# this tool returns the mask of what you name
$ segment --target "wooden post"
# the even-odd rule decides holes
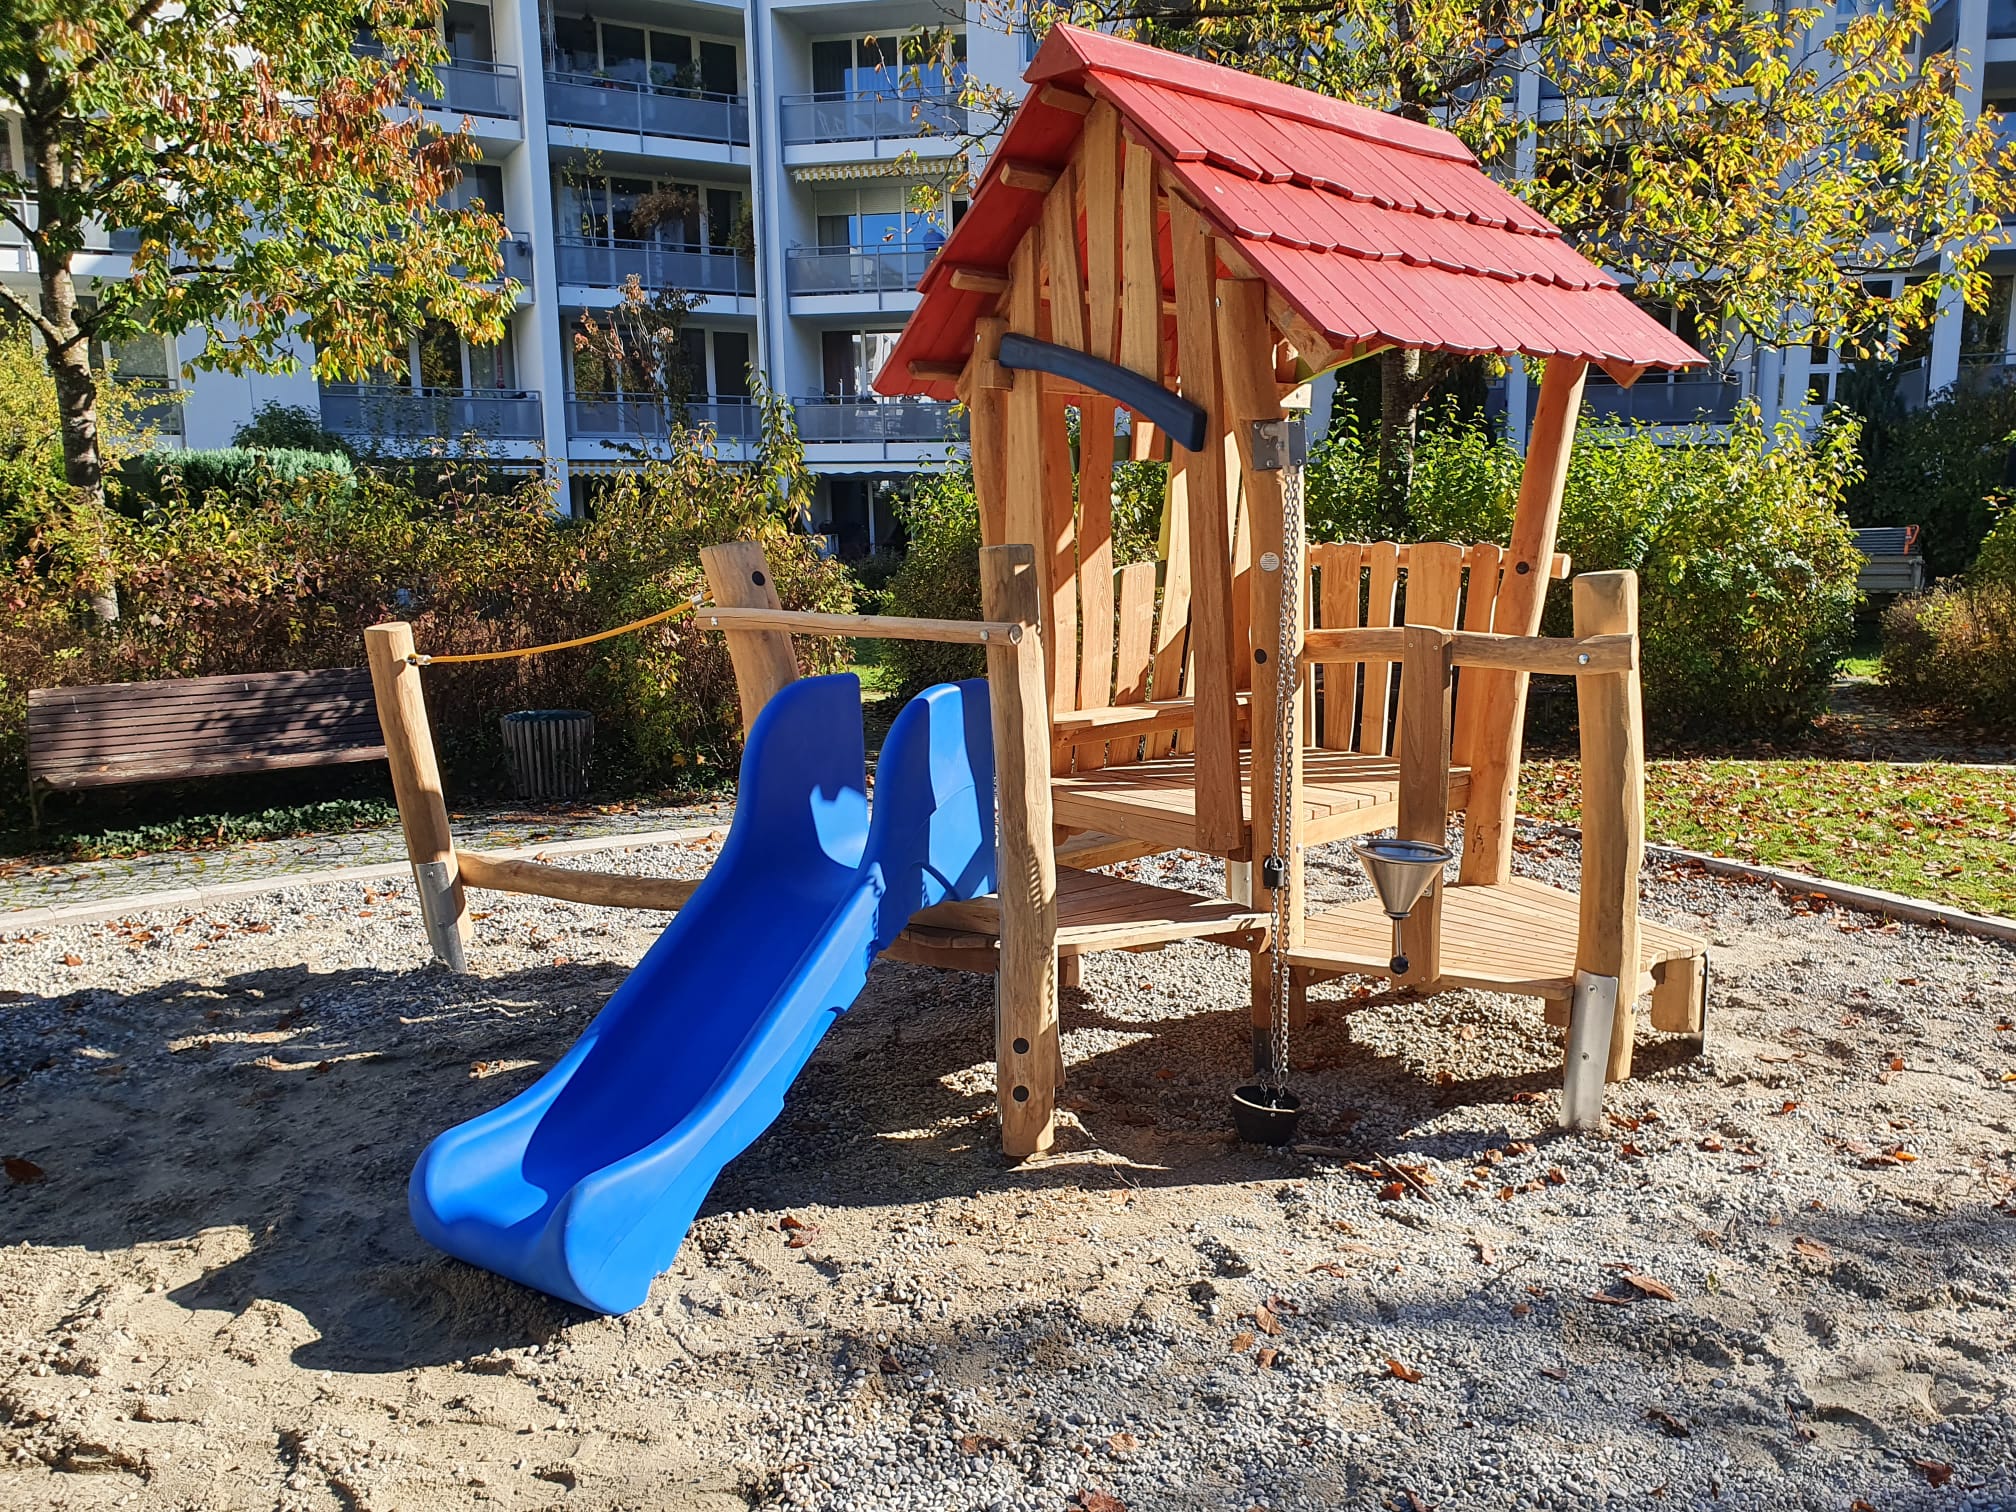
[[[724,631],[736,680],[745,734],[752,729],[758,715],[771,696],[798,677],[791,635],[782,631]],[[759,543],[735,542],[702,548],[700,556],[711,596],[716,606],[778,609],[782,606]]]
[[[452,971],[466,971],[471,926],[455,855],[437,759],[423,697],[420,668],[408,660],[415,648],[410,625],[403,621],[367,627],[364,640],[402,828],[414,874],[424,926],[435,957]]]
[[[1531,636],[1539,633],[1562,498],[1587,369],[1586,361],[1559,357],[1548,360],[1539,393],[1493,628],[1504,635]],[[1520,757],[1529,674],[1473,668],[1466,676],[1479,676],[1479,686],[1466,691],[1466,700],[1477,695],[1475,736],[1460,881],[1465,884],[1497,885],[1509,876]]]
[[[1003,544],[1006,520],[1008,371],[998,366],[999,341],[1006,327],[999,317],[986,317],[977,322],[973,356],[969,363],[968,383],[964,391],[970,410],[971,448],[975,491],[979,506],[982,545]]]
[[[1631,671],[1581,675],[1577,679],[1582,784],[1580,912],[1576,963],[1578,972],[1616,978],[1619,983],[1608,1054],[1607,1079],[1621,1080],[1630,1074],[1639,970],[1638,886],[1643,847],[1644,777],[1640,678],[1635,666]],[[1575,635],[1635,634],[1638,626],[1636,574],[1625,571],[1581,574],[1573,583]]]
[[[1040,590],[1033,546],[1021,543],[983,548],[980,559],[984,611],[990,619],[1023,625],[1020,642],[991,641],[987,655],[997,788],[997,870],[1001,928],[997,974],[997,1094],[1003,1151],[1016,1159],[1046,1151],[1053,1140],[1056,1087],[1062,1062],[1058,1020],[1059,966],[1056,945],[1057,912],[1050,784],[1050,757],[1042,646],[1038,629]]]
[[[1436,627],[1410,625],[1404,629],[1400,695],[1401,715],[1397,752],[1399,772],[1397,835],[1400,839],[1445,844],[1450,783],[1452,653],[1450,632]],[[1440,979],[1440,939],[1443,881],[1439,876],[1418,902],[1402,929],[1410,968],[1400,982],[1432,993]]]
[[[1231,550],[1221,457],[1227,422],[1218,394],[1219,355],[1215,313],[1215,246],[1200,215],[1177,193],[1168,197],[1177,299],[1177,336],[1184,394],[1207,409],[1208,423],[1204,449],[1181,460],[1189,532],[1190,564],[1189,688],[1194,702],[1196,842],[1202,850],[1223,856],[1245,853],[1233,668]]]

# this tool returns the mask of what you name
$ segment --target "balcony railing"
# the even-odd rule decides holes
[[[807,443],[891,442],[920,444],[967,439],[966,413],[949,404],[908,400],[879,402],[848,397],[813,396],[792,400],[800,439]]]
[[[533,392],[505,390],[414,389],[385,385],[323,384],[321,391],[321,410],[324,427],[347,438],[407,443],[474,436],[499,441],[535,441],[543,437],[543,416],[540,396]]]
[[[754,294],[754,268],[750,261],[731,251],[684,248],[634,240],[596,241],[566,237],[556,241],[558,283],[603,288],[619,288],[634,276],[646,290],[681,289],[698,293],[749,296]]]
[[[150,430],[162,437],[183,437],[185,433],[182,400],[175,385],[169,380],[132,379],[123,381],[122,385],[135,400],[126,417],[133,430]]]
[[[416,93],[415,99],[429,108],[517,121],[522,113],[522,97],[517,69],[510,65],[471,59],[457,59],[432,67],[439,88],[432,92]],[[354,51],[365,56],[383,56],[379,49],[369,44],[359,44]]]
[[[865,247],[791,249],[787,255],[787,291],[792,294],[907,293],[915,290],[936,249],[873,246]]]
[[[1583,396],[1582,415],[1586,421],[1659,426],[1730,423],[1743,396],[1740,379],[1709,374],[1680,373],[1669,379],[1649,375],[1628,389],[1606,381],[1600,382],[1593,372]],[[1506,390],[1503,382],[1493,384],[1487,392],[1487,413],[1497,415],[1506,412]],[[1537,385],[1528,383],[1528,414],[1537,402]]]
[[[705,93],[600,78],[587,74],[547,73],[546,78],[547,119],[554,124],[709,142],[745,145],[750,141],[748,104],[744,96]]]
[[[676,407],[654,396],[613,393],[570,394],[566,402],[568,436],[586,440],[666,440],[676,432],[710,429],[723,440],[752,441],[760,435],[760,418],[753,402],[693,400]]]
[[[961,138],[968,130],[968,114],[958,95],[913,95],[870,92],[866,93],[829,93],[785,96],[780,100],[782,140],[786,145],[872,141],[937,135]]]

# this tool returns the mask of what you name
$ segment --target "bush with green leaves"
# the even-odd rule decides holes
[[[237,428],[233,436],[233,446],[240,448],[308,451],[348,455],[349,447],[342,438],[325,429],[318,414],[304,406],[267,402],[256,409],[251,420]]]
[[[1940,578],[1960,574],[1972,565],[1995,520],[1998,506],[2008,496],[2012,450],[2016,450],[2016,386],[1998,385],[1978,390],[1951,389],[1916,412],[1872,404],[1862,437],[1865,473],[1846,494],[1846,511],[1856,526],[1921,526],[1920,545],[1931,572]]]
[[[353,465],[347,454],[289,448],[237,446],[211,449],[157,449],[126,459],[119,467],[113,499],[128,514],[221,492],[247,499],[275,493],[308,476],[326,476],[331,487],[353,475]]]
[[[919,476],[895,506],[909,542],[906,553],[881,595],[884,612],[908,617],[970,619],[982,617],[978,556],[981,544],[978,509],[970,468],[961,466]],[[885,660],[896,678],[898,695],[907,698],[934,684],[983,675],[985,658],[979,647],[905,640],[889,642]]]
[[[1897,599],[1883,616],[1883,677],[1885,684],[1914,705],[1950,713],[2000,732],[2016,735],[2016,510],[2005,510],[1984,543],[1974,567],[1962,577],[1939,584],[1930,593]]]
[[[1803,725],[1824,707],[1832,671],[1851,634],[1859,557],[1838,506],[1857,469],[1855,422],[1843,419],[1810,436],[1790,426],[1770,433],[1748,415],[1720,432],[1663,443],[1640,431],[1585,427],[1572,453],[1559,524],[1558,549],[1570,554],[1575,571],[1631,568],[1640,575],[1647,723],[1661,737],[1751,736]],[[1432,427],[1420,438],[1406,539],[1507,542],[1516,506],[1521,460],[1511,446],[1472,425]],[[1312,539],[1368,539],[1379,522],[1375,448],[1345,418],[1310,459],[1308,498]],[[1559,588],[1549,596],[1548,633],[1569,631],[1569,594]]]
[[[34,494],[0,500],[19,559],[0,594],[0,793],[11,803],[22,793],[25,698],[29,688],[361,663],[363,627],[385,619],[408,619],[423,651],[480,651],[552,643],[645,617],[703,591],[698,549],[723,540],[759,539],[784,602],[790,607],[846,611],[854,604],[848,575],[787,523],[802,502],[803,478],[766,450],[763,461],[733,465],[697,444],[613,478],[586,519],[557,516],[545,485],[531,481],[502,496],[487,475],[472,473],[463,487],[444,471],[424,498],[405,481],[370,471],[266,472],[250,494],[223,485],[192,495],[178,473],[161,504],[134,518]],[[432,667],[425,676],[430,713],[451,781],[467,794],[502,782],[498,715],[525,707],[586,707],[598,715],[597,770],[609,780],[659,784],[732,771],[741,737],[732,671],[721,635],[697,628],[688,617],[578,649],[527,659]],[[80,587],[97,567],[118,581],[124,613],[111,625],[91,618]],[[841,643],[800,640],[808,672],[839,666]]]

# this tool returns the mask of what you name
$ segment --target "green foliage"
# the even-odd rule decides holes
[[[2016,443],[2016,386],[1997,385],[1977,390],[1949,390],[1923,409],[1911,412],[1878,410],[1866,418],[1862,437],[1867,473],[1848,493],[1846,510],[1856,525],[1919,525],[1921,548],[1935,577],[1963,573],[1973,562],[1994,521],[1996,506],[2007,490],[2009,460]]]
[[[1121,461],[1114,468],[1112,491],[1112,527],[1115,565],[1156,559],[1159,554],[1160,532],[1168,479],[1168,464],[1158,461]]]
[[[1810,440],[1790,427],[1772,435],[1745,418],[1721,439],[1662,446],[1643,433],[1585,429],[1577,439],[1564,496],[1557,544],[1579,571],[1631,568],[1640,574],[1647,722],[1662,736],[1750,734],[1801,724],[1822,709],[1835,662],[1850,634],[1858,559],[1837,505],[1857,470],[1855,425],[1835,423]],[[1507,541],[1515,505],[1521,462],[1510,446],[1470,427],[1443,426],[1422,437],[1403,540]],[[1309,475],[1310,530],[1313,539],[1366,539],[1380,533],[1376,456],[1348,423],[1316,449]],[[1568,595],[1558,590],[1550,599],[1549,631],[1566,633]]]
[[[884,593],[884,612],[913,617],[968,619],[980,617],[981,603],[978,556],[981,545],[978,508],[970,470],[964,466],[919,476],[896,506],[908,538],[908,550]],[[984,659],[981,648],[914,641],[891,641],[884,659],[897,680],[899,696],[906,698],[933,684],[983,675]]]
[[[327,477],[329,487],[337,487],[354,472],[349,456],[317,450],[233,447],[201,450],[155,450],[128,459],[119,467],[117,500],[127,512],[203,500],[216,491],[243,499],[273,494],[306,477]]]
[[[318,415],[304,406],[268,402],[259,406],[250,421],[235,430],[232,445],[239,448],[301,451],[348,455],[350,449],[342,439],[324,428]]]
[[[186,815],[158,822],[67,834],[55,843],[56,852],[71,860],[89,860],[138,855],[167,850],[185,850],[235,846],[259,841],[378,827],[397,822],[397,808],[385,799],[328,799],[240,813]]]
[[[425,498],[405,482],[370,470],[350,475],[322,469],[266,478],[252,493],[178,491],[137,518],[123,517],[71,497],[0,500],[20,560],[0,589],[0,795],[13,802],[24,789],[22,734],[27,689],[37,687],[360,663],[362,628],[390,617],[411,620],[423,651],[484,651],[550,643],[642,618],[702,592],[698,548],[731,538],[761,540],[783,601],[793,608],[849,609],[853,592],[844,571],[785,523],[792,496],[769,461],[728,465],[699,445],[686,445],[613,479],[586,520],[557,517],[544,485],[529,482],[502,496],[479,474],[461,480],[444,469]],[[598,714],[598,769],[605,780],[666,782],[731,772],[741,741],[733,678],[722,637],[678,618],[641,632],[539,658],[436,667],[427,673],[427,693],[441,754],[464,792],[501,778],[498,715],[522,707],[585,706]],[[78,587],[100,560],[118,574],[125,613],[111,625],[92,620]],[[800,641],[808,670],[832,670],[841,660],[837,644]]]
[[[1975,565],[1964,577],[1941,584],[1928,594],[1899,599],[1884,612],[1884,682],[1913,704],[1958,715],[1988,727],[2016,735],[2016,511],[2005,511],[1985,541]]]

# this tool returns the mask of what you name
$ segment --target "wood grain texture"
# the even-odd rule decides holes
[[[364,640],[398,810],[430,943],[439,959],[452,970],[465,970],[471,924],[455,857],[441,777],[424,700],[421,669],[408,661],[415,648],[410,624],[393,622],[366,628]]]
[[[1156,172],[1153,156],[1144,144],[1130,140],[1125,143],[1123,178],[1120,189],[1122,237],[1121,329],[1121,365],[1159,384],[1163,374],[1161,354],[1162,319],[1161,306],[1162,281],[1156,262]]]
[[[1075,350],[1087,350],[1085,282],[1080,261],[1075,208],[1076,189],[1075,174],[1067,169],[1046,197],[1042,217],[1043,260],[1048,282],[1052,341]]]
[[[1080,405],[1078,491],[1079,686],[1077,705],[1080,709],[1103,708],[1113,700],[1116,624],[1112,509],[1113,435],[1116,408],[1110,404],[1095,402]],[[1079,747],[1075,753],[1078,766],[1102,765],[1108,756],[1103,746]]]
[[[1380,754],[1389,750],[1391,686],[1394,663],[1391,659],[1367,660],[1363,663],[1357,750],[1366,754]],[[1367,583],[1363,627],[1384,628],[1396,625],[1396,597],[1400,571],[1399,551],[1395,543],[1385,541],[1368,544],[1364,550]]]
[[[1449,631],[1432,625],[1409,625],[1403,632],[1400,732],[1396,744],[1399,772],[1397,837],[1440,845],[1445,842],[1450,796],[1450,700],[1452,665]],[[1403,929],[1410,967],[1401,982],[1431,990],[1441,977],[1442,880],[1438,877],[1416,906]]]
[[[1099,100],[1088,115],[1078,158],[1084,195],[1088,317],[1088,351],[1104,360],[1118,361],[1119,297],[1121,278],[1120,227],[1120,123],[1115,106]]]
[[[1008,391],[983,380],[989,372],[1006,374],[998,366],[999,342],[1007,323],[997,317],[985,317],[976,323],[974,354],[969,363],[970,446],[983,545],[1004,544],[1008,479]]]
[[[752,728],[762,708],[776,692],[798,676],[791,635],[775,630],[728,630],[727,645],[734,670],[745,735]],[[702,548],[700,555],[711,599],[716,606],[781,612],[781,604],[759,543],[733,542]]]
[[[1315,548],[1318,581],[1317,620],[1321,630],[1356,628],[1359,624],[1363,590],[1362,575],[1363,547],[1358,543],[1334,543]],[[1356,717],[1358,669],[1355,663],[1327,664],[1321,671],[1323,696],[1319,744],[1328,749],[1352,750]]]
[[[481,852],[456,851],[459,873],[465,886],[554,898],[592,905],[672,912],[684,905],[701,884],[699,880],[644,877],[588,871],[514,858],[494,858]]]
[[[1118,602],[1113,705],[1130,706],[1147,701],[1152,667],[1156,590],[1156,564],[1136,561],[1118,572]],[[1132,735],[1109,742],[1106,751],[1107,764],[1126,765],[1138,759],[1142,740]]]
[[[1041,441],[1043,478],[1044,536],[1039,559],[1045,590],[1044,644],[1051,714],[1071,713],[1077,704],[1079,635],[1077,543],[1075,509],[1076,479],[1073,472],[1069,435],[1069,407],[1059,399],[1044,396]],[[1053,769],[1069,770],[1071,754],[1067,747],[1053,751]]]
[[[1466,573],[1461,628],[1470,633],[1492,633],[1504,551],[1497,544],[1488,542],[1471,545],[1466,552]],[[1477,712],[1481,696],[1479,681],[1458,670],[1455,690],[1452,738],[1452,761],[1467,765],[1473,761]]]

